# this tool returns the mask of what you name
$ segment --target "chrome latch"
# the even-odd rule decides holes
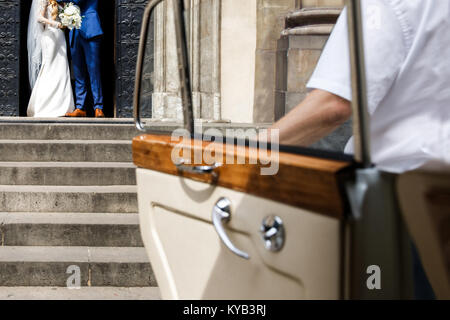
[[[260,233],[261,233],[265,248],[269,251],[273,252],[277,252],[281,251],[284,245],[285,241],[285,230],[282,219],[279,216],[271,215],[263,219],[262,225],[260,229]]]
[[[175,164],[178,170],[184,172],[193,174],[197,174],[201,175],[206,174],[210,174],[215,178],[217,178],[217,173],[214,171],[224,165],[220,163],[216,163],[210,166],[189,166],[185,165],[185,163],[184,159],[181,159]]]

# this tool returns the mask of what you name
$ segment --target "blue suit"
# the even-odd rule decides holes
[[[70,44],[71,50],[73,71],[75,79],[75,86],[76,108],[84,110],[88,89],[88,82],[90,84],[94,105],[94,109],[103,109],[103,96],[101,79],[100,58],[100,53],[101,37],[103,33],[100,20],[98,13],[98,0],[69,0],[80,7],[81,15],[83,19],[81,28],[78,30],[74,29],[70,31]],[[63,2],[63,0],[58,1]]]

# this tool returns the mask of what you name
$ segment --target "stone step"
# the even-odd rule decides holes
[[[136,287],[132,288],[126,287],[83,287],[79,289],[72,289],[57,287],[0,287],[0,300],[160,300],[161,296],[159,288],[155,287]]]
[[[156,287],[156,282],[144,248],[112,248],[90,247],[0,247],[0,287],[19,287],[23,286],[30,287],[42,286],[51,287],[66,287],[68,279],[78,271],[81,281],[80,285],[84,287],[88,286],[97,287],[109,286],[116,287]],[[73,272],[67,274],[68,270]]]
[[[132,162],[131,141],[122,140],[118,141],[112,140],[0,140],[0,161],[8,161],[15,162],[26,161],[30,162],[41,161],[72,162]]]
[[[99,213],[134,213],[138,212],[137,203],[136,186],[34,186],[18,186],[0,185],[0,212],[46,212],[50,213],[57,212]]]
[[[30,121],[16,122],[19,120],[12,120],[8,123],[1,123],[0,128],[0,139],[23,140],[130,140],[139,134],[134,124],[130,121],[124,123],[121,121],[109,121],[109,123],[88,120],[84,121],[76,120],[69,121],[53,120],[46,123],[45,119],[41,122],[35,121]]]
[[[139,227],[139,214],[81,213],[7,213],[0,213],[0,246],[84,246],[107,247],[143,247]]]
[[[53,119],[38,119],[28,118],[0,117],[0,140],[76,140],[130,140],[141,133],[137,130],[133,119],[69,119],[65,118]],[[244,123],[212,122],[196,121],[196,128],[197,132],[203,132],[209,129],[219,130],[224,135],[231,135],[233,134],[225,130],[232,129],[243,130],[254,129],[258,130],[270,127],[272,123],[260,123],[252,124]],[[181,126],[179,122],[162,121],[158,119],[148,121],[145,127],[157,132],[164,132],[169,134]]]
[[[71,185],[75,186],[90,185],[102,186],[105,185],[136,185],[135,167],[132,163],[126,162],[0,162],[0,185],[53,185],[64,186]]]

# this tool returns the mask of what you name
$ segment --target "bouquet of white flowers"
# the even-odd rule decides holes
[[[81,29],[82,19],[80,11],[80,8],[72,3],[67,3],[69,4],[65,4],[59,14],[59,17],[63,26],[66,27],[71,30],[75,28],[76,29]]]

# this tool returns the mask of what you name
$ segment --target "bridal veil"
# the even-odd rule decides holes
[[[27,40],[28,56],[28,62],[29,80],[31,89],[33,89],[41,67],[42,61],[42,48],[41,41],[42,35],[44,31],[44,27],[42,23],[38,22],[38,19],[42,5],[41,4],[42,0],[33,0],[30,12],[29,20],[28,25]]]

